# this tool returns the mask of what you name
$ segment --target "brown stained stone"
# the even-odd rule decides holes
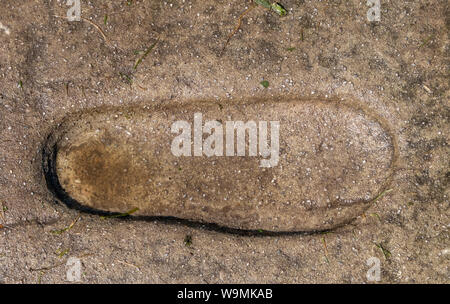
[[[168,216],[238,229],[278,231],[312,231],[330,229],[347,223],[363,212],[378,195],[386,190],[393,172],[397,155],[396,141],[383,119],[365,110],[355,102],[332,100],[263,100],[221,104],[217,102],[195,102],[181,106],[145,108],[100,108],[69,115],[54,132],[47,143],[48,147],[56,146],[56,160],[54,171],[63,190],[69,197],[85,207],[95,210],[124,213],[134,208],[140,208],[132,216]],[[172,141],[179,134],[171,133],[171,126],[175,121],[184,120],[190,123],[193,131],[194,113],[203,113],[203,121],[216,120],[223,123],[225,147],[225,121],[280,121],[279,161],[276,166],[268,168],[260,167],[261,156],[248,156],[248,136],[246,142],[246,156],[174,156],[171,150]]]
[[[151,1],[81,1],[82,16],[100,27],[108,40],[88,21],[70,22],[63,18],[70,7],[65,1],[1,1],[0,22],[8,31],[0,30],[0,193],[0,250],[0,283],[67,283],[65,263],[71,257],[81,258],[81,283],[194,283],[199,284],[236,283],[372,283],[366,274],[373,267],[366,262],[375,257],[380,259],[381,283],[449,283],[450,242],[449,103],[449,1],[381,1],[381,22],[367,21],[368,1],[313,1],[279,0],[289,12],[283,18],[263,8],[255,8],[243,17],[241,27],[222,52],[224,44],[250,1],[185,0]],[[397,137],[399,154],[392,180],[385,188],[393,190],[370,204],[362,216],[328,234],[231,233],[203,224],[187,225],[178,220],[154,221],[105,219],[84,212],[72,228],[59,235],[51,232],[70,227],[80,215],[79,211],[54,202],[56,197],[46,188],[58,183],[53,159],[55,142],[63,147],[64,132],[89,129],[71,113],[107,106],[114,107],[188,103],[194,100],[216,100],[223,105],[237,99],[259,98],[285,100],[300,96],[335,96],[356,101],[387,121],[382,127]],[[134,70],[134,64],[159,37],[159,42]],[[47,180],[43,178],[42,151],[44,147]],[[193,236],[189,248],[184,241],[187,235]],[[69,205],[72,201],[68,197],[57,196]],[[61,259],[54,252],[68,251]],[[270,83],[267,89],[260,84],[264,79]],[[149,113],[166,111],[159,106]],[[379,245],[392,254],[387,258]],[[178,107],[165,114],[180,112]],[[130,133],[139,137],[135,127]],[[176,174],[187,174],[184,168]]]

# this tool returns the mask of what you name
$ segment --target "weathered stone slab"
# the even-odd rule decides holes
[[[386,124],[377,116],[364,110],[355,103],[335,100],[278,100],[251,101],[228,104],[217,102],[198,102],[177,106],[105,108],[90,110],[68,116],[49,138],[44,157],[48,183],[57,196],[71,206],[91,211],[120,213],[139,208],[132,216],[145,217],[173,217],[238,229],[280,231],[309,231],[329,229],[346,223],[362,213],[388,185],[396,155],[396,145]],[[240,139],[226,127],[229,121],[247,123],[247,136]],[[267,155],[260,155],[265,143],[271,149]],[[180,135],[184,129],[184,146]],[[239,140],[245,143],[239,149]],[[204,128],[215,125],[209,131]],[[259,140],[251,140],[255,134]]]

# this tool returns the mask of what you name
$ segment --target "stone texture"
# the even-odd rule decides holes
[[[449,282],[448,148],[448,55],[449,1],[382,1],[380,22],[369,22],[366,17],[368,8],[365,1],[282,1],[289,14],[283,18],[262,9],[254,9],[242,19],[242,26],[223,51],[223,45],[250,1],[134,1],[128,6],[125,1],[82,1],[82,16],[101,27],[107,39],[88,21],[71,22],[55,16],[64,16],[68,7],[61,1],[19,1],[1,0],[0,23],[9,30],[0,29],[0,202],[3,206],[0,234],[0,282],[66,282],[66,262],[69,257],[79,257],[82,262],[82,282],[190,282],[194,283],[235,282],[367,282],[367,258],[376,257],[381,260],[381,282]],[[101,107],[179,106],[201,100],[216,101],[223,105],[253,98],[273,101],[317,98],[321,100],[343,99],[357,102],[385,121],[398,143],[398,162],[390,186],[391,191],[373,203],[350,223],[327,234],[309,233],[258,235],[233,234],[187,223],[102,218],[65,207],[48,189],[42,166],[42,153],[49,135],[58,133],[58,124],[73,113]],[[134,70],[135,63],[158,38],[158,43]],[[59,234],[52,231],[68,227],[81,215],[71,229]],[[185,246],[185,235],[192,235],[192,246]],[[270,82],[267,89],[260,85],[262,79]],[[379,244],[392,254],[385,256]]]

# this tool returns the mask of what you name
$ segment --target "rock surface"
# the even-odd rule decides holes
[[[65,263],[73,256],[82,261],[82,282],[216,283],[367,282],[368,259],[374,257],[381,261],[381,282],[449,282],[449,158],[448,59],[449,1],[381,1],[380,22],[367,20],[367,1],[281,1],[289,12],[284,18],[260,8],[252,10],[242,18],[241,26],[224,50],[224,45],[250,1],[175,0],[171,1],[90,1],[82,1],[82,20],[72,22],[56,16],[65,16],[68,8],[64,1],[2,1],[0,6],[0,225],[0,282],[67,282]],[[173,107],[172,115],[183,115],[179,109],[201,100],[216,102],[224,107],[253,99],[283,102],[300,99],[349,100],[358,104],[377,119],[363,119],[352,113],[348,122],[330,118],[339,129],[355,123],[361,131],[356,137],[376,131],[349,150],[357,152],[356,162],[368,146],[372,162],[380,156],[380,163],[369,166],[382,175],[372,178],[382,183],[393,151],[392,138],[398,143],[398,160],[386,193],[370,203],[350,222],[327,233],[246,234],[214,229],[207,225],[176,221],[138,221],[125,218],[103,218],[68,208],[48,189],[41,159],[49,138],[62,130],[58,124],[78,113],[87,113],[102,108],[134,107],[144,109]],[[365,187],[372,177],[354,181],[365,186],[348,197],[375,196],[384,187]],[[289,120],[290,123],[312,122],[308,132],[315,132],[319,121],[313,116]],[[198,220],[229,223],[225,218],[213,219],[205,216]],[[312,164],[318,164],[319,157],[310,154]],[[354,161],[349,155],[339,167]],[[228,170],[239,164],[223,162]],[[257,186],[235,182],[240,188]],[[319,111],[314,106],[299,111]],[[187,157],[185,167],[194,167]],[[277,223],[267,221],[267,230]],[[279,114],[292,115],[286,108]],[[216,170],[206,172],[216,178]],[[335,112],[336,118],[348,112]],[[258,119],[244,111],[249,119]],[[343,139],[349,133],[337,133]]]

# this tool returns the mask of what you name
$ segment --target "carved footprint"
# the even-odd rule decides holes
[[[194,102],[189,104],[173,106],[102,108],[88,110],[67,116],[48,138],[43,151],[43,164],[48,186],[59,199],[71,207],[100,214],[121,213],[138,208],[132,218],[172,217],[235,229],[275,231],[316,231],[334,228],[349,222],[362,213],[378,195],[386,189],[393,174],[398,151],[395,139],[382,119],[363,109],[354,102],[333,100],[298,100],[277,100],[249,101],[244,103],[220,104],[213,102]]]

